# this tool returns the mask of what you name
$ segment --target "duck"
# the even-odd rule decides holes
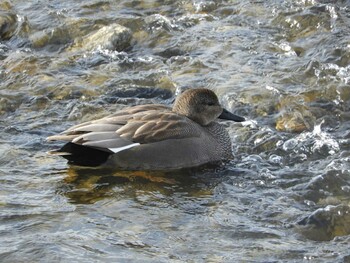
[[[205,88],[187,89],[177,97],[172,107],[160,104],[153,104],[139,105],[125,108],[115,113],[99,119],[86,122],[71,127],[59,134],[47,137],[47,141],[62,141],[66,143],[59,149],[49,152],[66,158],[69,164],[81,166],[89,166],[93,167],[100,166],[112,167],[119,170],[170,170],[197,167],[209,163],[213,163],[233,159],[231,140],[227,130],[217,119],[221,119],[236,122],[244,122],[245,118],[232,113],[222,107],[217,96],[212,90]]]

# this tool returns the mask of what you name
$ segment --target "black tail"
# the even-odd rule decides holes
[[[68,160],[68,163],[83,166],[98,166],[106,162],[108,158],[112,153],[100,150],[99,149],[85,146],[69,142],[66,144],[60,149],[56,151],[57,154]],[[60,153],[68,153],[66,154],[58,154]]]

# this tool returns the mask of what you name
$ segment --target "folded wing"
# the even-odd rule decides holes
[[[193,121],[183,116],[180,116],[170,110],[171,109],[163,105],[141,105],[128,108],[98,120],[86,122],[72,127],[68,129],[60,134],[48,137],[47,140],[50,141],[57,140],[64,141],[78,145],[89,147],[111,153],[116,153],[143,144],[154,143],[170,139],[178,139],[196,137],[200,137],[200,128],[193,124]]]

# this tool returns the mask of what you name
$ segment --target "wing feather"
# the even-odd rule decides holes
[[[88,124],[90,125],[80,127],[73,130],[75,132],[101,132],[114,131],[118,130],[121,126],[120,125],[110,124],[101,124],[97,123],[95,124]]]
[[[201,133],[201,127],[196,123],[189,119],[185,117],[172,112],[148,111],[141,114],[134,115],[134,118],[129,120],[121,129],[117,130],[117,134],[126,139],[128,139],[141,144],[161,141],[169,139],[175,139],[195,137],[199,137]]]
[[[122,110],[116,113],[97,120],[87,122],[73,126],[60,134],[48,137],[48,140],[62,140],[85,146],[99,148],[103,150],[111,149],[114,153],[132,147],[136,147],[140,144],[153,143],[170,139],[176,139],[198,137],[201,135],[201,127],[196,123],[185,117],[172,112],[169,107],[162,105],[139,105]]]
[[[113,148],[117,148],[126,146],[130,144],[131,144],[131,142],[122,138],[115,137],[117,138],[113,139],[104,140],[96,141],[88,141],[83,143],[82,145],[86,146],[102,148],[106,148],[108,149]]]
[[[93,132],[85,133],[79,136],[72,140],[73,143],[81,143],[81,144],[87,141],[98,141],[112,139],[116,138],[117,136],[114,130],[109,132]]]

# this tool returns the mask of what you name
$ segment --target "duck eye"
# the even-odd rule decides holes
[[[216,104],[213,102],[208,102],[207,105],[210,106],[214,106]]]

